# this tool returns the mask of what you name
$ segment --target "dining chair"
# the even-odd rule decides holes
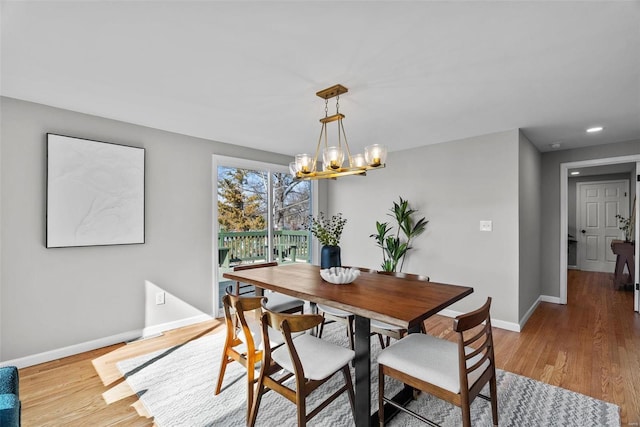
[[[267,343],[264,349],[263,360],[248,425],[254,427],[262,397],[269,389],[279,393],[297,406],[297,425],[303,427],[311,419],[343,393],[347,391],[352,411],[354,411],[354,391],[349,366],[355,355],[354,351],[323,340],[306,332],[294,338],[293,333],[309,331],[317,327],[323,320],[322,316],[315,314],[304,314],[298,315],[273,312],[263,306],[262,323],[263,342]],[[329,396],[308,413],[306,409],[306,398],[315,390],[339,372],[342,372],[345,384]],[[280,331],[286,344],[275,349],[270,346],[265,338],[269,333],[269,328]],[[295,388],[290,388],[286,383],[291,377],[295,377]]]
[[[267,307],[273,311],[287,313],[304,313],[304,301],[290,296],[268,290],[264,290],[264,295],[267,299]],[[277,266],[278,262],[267,262],[263,263],[246,264],[235,266],[232,271],[238,271],[250,269]],[[240,282],[236,282],[235,290],[235,294],[238,295],[244,294],[241,289],[246,286],[242,286]]]
[[[431,421],[384,396],[384,377],[389,376],[410,386],[461,407],[463,427],[471,427],[470,406],[477,395],[491,402],[493,425],[498,426],[497,392],[494,351],[490,315],[491,298],[489,297],[484,305],[475,311],[457,316],[453,322],[453,329],[457,334],[457,343],[438,338],[425,334],[410,334],[382,351],[378,356],[379,372],[379,413],[380,426],[384,426],[384,404],[387,403],[431,425]],[[488,382],[490,386],[490,398],[479,393]]]
[[[227,365],[235,361],[239,362],[247,371],[247,420],[250,413],[254,389],[256,364],[262,361],[264,348],[260,316],[266,297],[244,296],[238,296],[233,293],[233,287],[228,286],[222,299],[225,317],[226,335],[215,394],[218,395],[221,391]],[[281,334],[269,328],[268,332],[270,348],[276,348],[285,343]]]
[[[407,329],[399,326],[372,319],[371,322],[371,330],[372,334],[377,334],[382,348],[384,348],[390,345],[390,339],[392,338],[396,340],[400,339],[408,333]],[[424,281],[428,282],[430,279],[428,276],[401,272],[394,272],[378,271],[378,274],[388,275],[415,281]],[[423,322],[420,326],[421,332],[425,332]],[[386,337],[386,344],[383,338],[383,336]]]
[[[319,327],[318,337],[322,338],[325,324],[333,322],[342,323],[345,325],[349,342],[349,347],[352,351],[354,348],[354,321],[355,317],[353,313],[343,310],[322,304],[317,304],[318,313],[322,316],[323,320]]]
[[[239,362],[247,371],[247,420],[249,416],[253,395],[255,379],[255,365],[263,359],[261,326],[256,316],[256,310],[261,310],[263,297],[242,297],[228,293],[222,299],[225,317],[226,329],[226,335],[215,394],[220,394],[227,365],[234,361]]]

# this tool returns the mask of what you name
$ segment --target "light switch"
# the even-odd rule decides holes
[[[492,221],[490,220],[481,220],[480,223],[480,231],[492,231]]]

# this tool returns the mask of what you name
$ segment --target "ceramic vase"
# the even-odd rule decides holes
[[[340,246],[322,246],[321,252],[321,256],[320,265],[321,269],[326,269],[332,267],[341,267]]]

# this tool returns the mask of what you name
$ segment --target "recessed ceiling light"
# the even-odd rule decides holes
[[[578,175],[581,173],[578,171],[572,171],[571,170],[570,175]]]
[[[604,128],[601,126],[595,126],[597,127],[593,127],[586,129],[587,134],[588,133],[592,133],[601,132]]]

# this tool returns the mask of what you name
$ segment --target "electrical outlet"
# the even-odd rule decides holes
[[[160,291],[156,293],[156,305],[160,305],[165,304],[165,293],[164,291]]]
[[[492,221],[490,220],[481,220],[480,223],[480,231],[492,231]]]

